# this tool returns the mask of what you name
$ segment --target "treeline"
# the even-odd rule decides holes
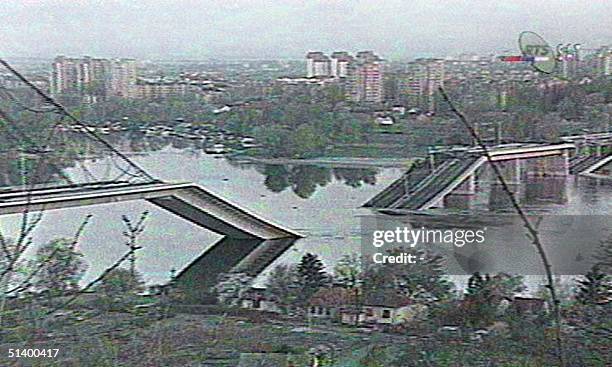
[[[383,264],[364,263],[359,255],[348,255],[342,258],[332,270],[328,271],[319,256],[309,253],[305,254],[298,263],[276,266],[268,276],[265,291],[267,301],[275,303],[281,312],[293,318],[312,320],[313,315],[320,315],[319,306],[333,307],[346,313],[362,314],[372,307],[394,308],[393,301],[385,306],[385,301],[394,300],[401,304],[420,306],[414,318],[403,323],[387,325],[386,331],[402,335],[427,335],[424,343],[415,340],[410,348],[392,343],[377,344],[346,359],[332,357],[321,359],[330,366],[359,365],[378,366],[477,365],[484,362],[493,365],[521,365],[528,366],[557,365],[559,357],[555,354],[554,323],[548,288],[542,286],[535,297],[519,297],[526,289],[523,277],[504,273],[492,274],[475,273],[470,276],[465,290],[459,293],[443,271],[443,257],[415,250],[398,248],[387,252],[390,256],[412,251],[419,259],[423,254],[425,260],[415,264]],[[602,244],[602,250],[588,273],[576,279],[561,303],[563,325],[561,329],[566,365],[608,366],[611,361],[609,354],[610,317],[612,313],[612,279],[610,272],[612,241]],[[232,306],[239,306],[241,300],[252,281],[247,275],[233,274],[222,281],[217,289],[221,303]],[[423,354],[414,355],[414,347]]]
[[[339,102],[338,96],[326,97],[327,93],[318,98],[305,95],[299,95],[292,98],[272,98],[257,106],[239,107],[222,117],[221,122],[226,129],[243,135],[250,135],[256,138],[265,148],[258,153],[270,157],[287,157],[304,158],[322,155],[329,146],[336,144],[367,142],[368,135],[372,132],[374,127],[371,118],[367,115],[335,110]]]
[[[509,88],[505,97],[501,97],[497,86],[479,83],[468,84],[448,89],[452,98],[466,115],[480,127],[479,131],[483,137],[501,138],[503,142],[530,141],[556,141],[560,136],[585,133],[585,131],[594,132],[608,131],[612,125],[612,81],[609,77],[590,80],[558,82],[545,86],[529,83],[517,84]],[[454,118],[446,104],[439,97],[437,101],[440,118]],[[452,144],[469,142],[470,138],[465,131],[460,131],[448,142]]]

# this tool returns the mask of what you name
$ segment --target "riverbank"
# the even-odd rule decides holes
[[[541,326],[534,318],[518,318],[510,322],[496,322],[490,328],[476,330],[465,327],[437,327],[435,320],[426,320],[393,330],[385,330],[368,327],[355,327],[327,322],[288,317],[264,312],[219,306],[193,306],[189,312],[183,307],[155,302],[131,307],[127,306],[105,311],[81,303],[56,312],[49,322],[37,326],[26,322],[1,330],[4,340],[0,341],[0,366],[138,366],[225,367],[265,365],[306,367],[312,365],[312,356],[316,350],[332,359],[340,366],[527,366],[556,365],[551,329]],[[567,355],[569,365],[608,366],[610,361],[605,340],[594,335],[603,327],[573,319],[572,326],[563,329],[564,344],[574,353]],[[37,350],[38,357],[9,357],[9,350],[17,350]],[[42,351],[54,353],[43,356]]]
[[[373,158],[351,157],[326,157],[302,159],[280,158],[266,158],[243,156],[236,156],[229,159],[238,163],[252,163],[276,165],[309,165],[328,166],[348,168],[371,168],[375,167],[388,168],[408,168],[416,160],[413,158]]]

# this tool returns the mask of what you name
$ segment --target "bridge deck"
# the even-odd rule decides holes
[[[145,200],[201,226],[221,234],[234,238],[256,238],[265,240],[283,238],[301,238],[299,234],[264,219],[212,193],[197,185],[189,183],[173,183],[153,182],[155,183],[133,184],[125,183],[89,185],[85,186],[72,186],[52,188],[39,188],[28,192],[22,191],[18,188],[0,190],[0,215],[20,213],[26,210],[35,211],[45,211],[65,208],[112,203],[134,200]]]
[[[579,135],[565,136],[560,138],[562,141],[580,144],[606,145],[612,144],[612,132],[605,132],[601,133],[596,133]]]
[[[430,150],[430,154],[441,154],[444,159],[435,170],[431,171],[425,166],[413,168],[380,193],[363,205],[364,207],[421,210],[429,208],[461,184],[467,177],[475,172],[486,160],[483,149],[478,147],[448,147]],[[488,148],[492,161],[499,162],[520,159],[528,159],[562,155],[568,150],[576,148],[573,143],[566,142],[552,144],[522,143],[502,145]]]

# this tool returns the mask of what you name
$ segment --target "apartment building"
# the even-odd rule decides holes
[[[407,70],[407,80],[405,86],[407,94],[412,103],[426,111],[432,112],[436,111],[435,96],[437,90],[444,82],[445,71],[444,60],[440,59],[423,59],[417,59],[413,62],[408,63]]]
[[[92,58],[87,56],[80,58],[71,58],[63,56],[59,56],[54,59],[52,66],[51,84],[51,94],[56,95],[75,95],[89,98],[93,100],[110,96],[129,98],[133,97],[136,75],[136,61],[132,59],[112,59]]]
[[[306,57],[307,65],[307,77],[311,78],[314,77],[326,77],[330,76],[331,72],[331,62],[329,57],[322,52],[309,52]]]

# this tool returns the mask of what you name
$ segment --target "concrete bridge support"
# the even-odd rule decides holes
[[[566,178],[558,176],[559,177],[535,178],[530,179],[529,184],[525,186],[525,192],[521,202],[527,205],[533,205],[544,202],[548,203],[565,204],[568,199]]]
[[[528,176],[538,177],[551,176],[569,176],[569,151],[564,151],[561,155],[549,156],[526,160],[526,172]]]
[[[476,178],[475,174],[471,174],[473,175],[468,176],[457,188],[451,192],[451,195],[472,195],[476,193]]]
[[[176,285],[186,300],[195,303],[208,304],[217,302],[212,288],[219,282],[218,278],[221,274],[232,273],[242,273],[254,277],[260,273],[279,256],[295,243],[296,238],[285,238],[269,240],[255,239],[247,239],[224,237],[208,249],[199,257],[177,275]]]
[[[514,160],[502,161],[496,163],[507,186],[517,200],[520,200],[524,190],[522,183],[523,181],[523,174],[527,165],[525,160],[519,159],[512,159]],[[493,183],[490,185],[489,200],[488,206],[492,210],[510,208],[512,204],[508,195],[504,190],[498,178],[494,177]]]
[[[556,156],[546,157],[545,159],[547,163],[547,171],[548,175],[553,176],[569,176],[569,152],[564,151],[562,155]]]
[[[437,203],[437,207],[449,208],[463,210],[467,210],[471,209],[473,202],[473,197],[476,193],[476,172],[466,178],[458,187],[449,194],[445,196]]]
[[[507,184],[520,184],[522,179],[523,169],[523,161],[519,159],[513,159],[515,160],[504,161],[496,163],[503,177]]]
[[[488,206],[490,210],[495,210],[511,208],[512,207],[512,203],[508,194],[504,189],[502,185],[498,183],[490,185],[490,189]],[[524,186],[519,184],[507,184],[508,187],[514,196],[517,201],[521,201],[524,191]]]

